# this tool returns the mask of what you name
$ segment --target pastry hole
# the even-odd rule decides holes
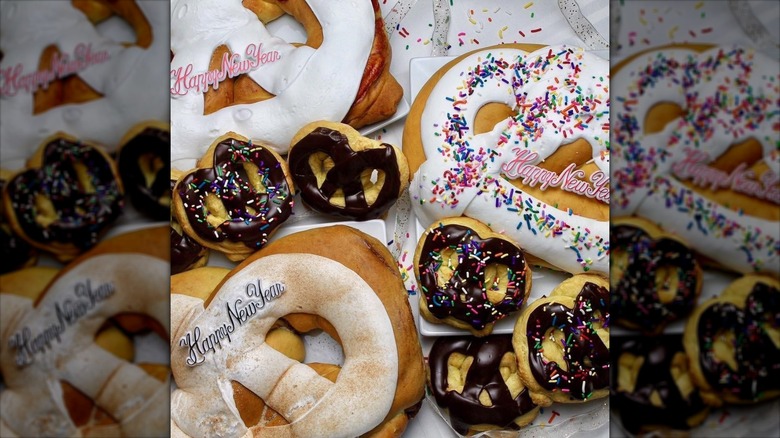
[[[436,281],[438,289],[445,289],[455,273],[459,263],[458,254],[456,250],[451,248],[446,248],[433,257],[433,259],[438,265],[436,272]]]
[[[516,355],[512,352],[508,352],[503,355],[499,365],[499,371],[506,385],[510,392],[512,399],[515,399],[525,388],[520,377],[518,367]]]
[[[685,113],[683,109],[677,104],[669,102],[662,102],[651,107],[645,116],[644,127],[645,125],[645,133],[649,134],[662,131],[668,123],[684,115]]]
[[[152,153],[146,153],[139,156],[138,161],[139,168],[144,176],[144,183],[147,188],[152,187],[159,172],[166,167],[165,163],[159,155]]]
[[[482,389],[479,394],[478,399],[481,405],[488,407],[491,407],[493,404],[489,394],[487,390],[483,389]]]
[[[135,355],[135,351],[132,339],[115,325],[108,321],[95,335],[95,344],[117,357],[126,361],[132,362]]]
[[[477,111],[475,118],[475,124],[474,131],[475,135],[481,134],[487,132],[492,131],[496,124],[506,119],[515,115],[517,112],[504,103],[492,102],[484,105]]]
[[[620,354],[618,361],[618,391],[631,393],[635,392],[638,376],[645,359],[642,357],[627,353]]]
[[[568,365],[564,357],[564,347],[565,337],[563,331],[557,328],[551,328],[546,331],[545,336],[542,342],[542,353],[545,359],[549,362],[555,362],[564,371],[568,371]]]
[[[366,202],[368,206],[374,205],[385,183],[386,175],[384,171],[376,169],[364,169],[361,173],[360,177]]]
[[[207,211],[206,218],[207,222],[214,228],[219,228],[222,224],[230,219],[228,213],[223,204],[218,196],[212,193],[208,193],[205,198],[205,206]]]
[[[473,356],[467,356],[461,353],[455,352],[449,356],[447,363],[447,391],[454,391],[461,394],[465,385],[465,381],[469,370],[473,362],[474,358]]]
[[[735,356],[735,348],[734,348],[736,340],[735,334],[729,330],[719,330],[716,334],[713,340],[712,350],[715,360],[725,364],[733,371],[737,371],[738,367]]]
[[[695,390],[690,376],[687,356],[681,352],[676,352],[672,359],[670,372],[683,398],[688,400],[691,394]]]
[[[664,406],[662,399],[658,391],[654,389],[651,393],[649,399],[650,403],[654,406],[661,408],[665,407]]]
[[[251,185],[256,193],[264,194],[267,193],[267,187],[263,184],[263,180],[261,177],[261,172],[258,166],[250,162],[245,162],[241,165],[245,173],[246,180],[248,180]]]
[[[339,188],[333,194],[329,199],[329,203],[335,207],[344,208],[346,205],[346,200],[345,195],[343,189]]]
[[[83,193],[95,193],[96,191],[92,181],[88,167],[84,163],[78,162],[73,162],[73,167],[79,186],[80,191]]]
[[[323,152],[315,152],[309,156],[308,163],[316,179],[318,188],[321,188],[325,181],[328,173],[336,164],[330,156]]]
[[[52,202],[47,196],[40,194],[35,194],[35,201],[36,215],[35,220],[41,227],[46,228],[52,223],[58,220],[58,215]]]
[[[489,301],[494,304],[498,303],[505,299],[511,271],[507,266],[500,264],[489,264],[485,266],[484,275],[484,280],[485,290]]]
[[[660,302],[664,304],[668,304],[674,301],[677,295],[679,280],[679,268],[671,266],[659,266],[656,272],[655,281],[655,289],[658,294]]]

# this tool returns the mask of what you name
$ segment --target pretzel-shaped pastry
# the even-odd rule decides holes
[[[655,48],[639,53],[616,66],[616,87],[623,95],[617,106],[617,123],[612,130],[616,163],[613,177],[616,200],[614,215],[636,215],[654,222],[688,242],[696,251],[722,267],[742,273],[765,272],[780,273],[780,232],[776,222],[780,219],[780,166],[776,140],[780,134],[780,114],[775,110],[780,100],[778,62],[754,50],[740,47],[719,47],[682,45]]]
[[[9,180],[3,193],[3,200],[13,230],[35,247],[51,252],[60,260],[67,261],[95,245],[107,228],[121,213],[123,206],[123,188],[114,162],[100,147],[80,142],[69,136],[60,133],[46,140],[28,162],[28,170],[17,174]]]
[[[478,221],[467,218],[448,218],[429,228],[420,239],[415,252],[415,273],[422,294],[419,304],[421,315],[427,320],[434,323],[444,323],[471,331],[476,337],[490,334],[496,322],[521,308],[530,293],[532,276],[523,251],[517,245]]]
[[[118,318],[129,326],[138,325],[164,332],[168,325],[169,313],[165,292],[169,284],[167,249],[157,244],[167,236],[165,226],[123,234],[103,242],[56,274],[36,301],[24,295],[41,285],[34,277],[12,294],[0,293],[0,367],[7,387],[0,395],[3,430],[22,436],[158,436],[167,433],[167,404],[170,391],[165,376],[158,378],[149,374],[143,366],[128,362],[97,345],[96,335],[109,319]],[[82,424],[83,419],[78,414],[85,405],[88,413],[95,405],[112,418],[111,424],[96,427]]]
[[[10,272],[25,267],[33,265],[37,261],[38,257],[37,253],[34,248],[16,234],[6,218],[5,207],[1,196],[8,179],[11,177],[11,173],[0,168],[0,258],[3,262],[0,265],[0,273]]]
[[[408,186],[409,172],[405,157],[401,150],[391,145],[364,137],[348,125],[323,121],[307,124],[293,138],[288,157],[293,178],[304,202],[317,211],[359,220],[373,219],[382,216],[393,204]],[[372,172],[376,172],[375,181]]]
[[[150,121],[135,126],[122,138],[116,157],[117,165],[127,196],[136,208],[152,219],[158,221],[164,221],[170,217],[171,207],[171,188],[169,183],[170,167],[170,136],[168,123]]]
[[[618,218],[612,222],[611,240],[614,244],[611,265],[611,312],[617,324],[650,335],[661,334],[668,323],[686,317],[694,307],[702,288],[702,272],[692,250],[684,242],[642,218]]]
[[[513,343],[518,359],[522,378],[531,393],[532,400],[541,406],[548,406],[554,402],[567,403],[576,403],[604,397],[609,394],[610,368],[609,343],[609,283],[599,276],[580,273],[566,280],[553,290],[549,297],[536,300],[525,309],[516,323],[513,335]]]
[[[413,209],[424,225],[434,224],[441,218],[463,215],[490,224],[493,229],[505,234],[546,266],[574,273],[590,271],[604,275],[608,272],[609,164],[608,138],[609,124],[609,69],[606,61],[579,48],[556,46],[501,45],[482,49],[460,56],[446,65],[424,85],[413,104],[404,129],[404,149],[415,175],[410,187]]]
[[[779,397],[780,347],[777,343],[777,336],[780,331],[780,282],[775,278],[757,275],[749,275],[734,281],[718,296],[700,304],[691,315],[686,325],[683,339],[686,352],[691,360],[692,375],[695,383],[700,389],[705,403],[719,408],[723,403],[750,404]]]
[[[178,222],[187,234],[203,246],[223,252],[233,261],[242,260],[265,245],[269,237],[292,212],[294,187],[284,160],[272,150],[231,132],[217,139],[198,163],[197,168],[182,174],[174,190],[174,211]]]

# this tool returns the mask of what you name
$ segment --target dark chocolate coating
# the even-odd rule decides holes
[[[609,290],[586,281],[575,300],[575,307],[571,308],[559,303],[548,303],[534,308],[528,318],[527,327],[528,359],[533,376],[537,383],[548,391],[561,391],[568,394],[572,400],[588,400],[594,390],[609,388],[610,353],[608,348],[598,336],[592,325],[600,322],[605,327],[609,327]],[[546,360],[542,352],[542,342],[548,329],[559,328],[563,333],[563,339],[559,341],[564,343],[563,357],[567,365],[567,370],[563,370],[556,362]]]
[[[697,266],[693,252],[678,241],[664,238],[655,241],[642,230],[632,226],[622,225],[611,228],[611,239],[613,248],[621,248],[628,253],[628,263],[623,276],[616,284],[611,285],[611,312],[620,326],[624,320],[640,327],[642,332],[648,334],[657,333],[659,325],[665,325],[685,316],[691,312],[696,303],[697,279],[695,274]],[[676,271],[678,280],[678,292],[670,303],[662,303],[656,289],[656,273],[660,267],[671,267]]]
[[[65,139],[54,139],[44,147],[42,167],[35,169],[30,169],[14,176],[8,183],[7,192],[12,204],[12,209],[24,233],[31,239],[44,245],[54,243],[71,244],[83,251],[95,245],[105,230],[121,213],[123,206],[123,197],[117,177],[109,160],[91,146],[75,143]],[[35,199],[39,194],[50,200],[59,218],[47,226],[43,226],[36,221],[38,210]],[[87,190],[79,181],[76,163],[83,165],[93,190]]]
[[[171,274],[177,274],[187,270],[201,258],[204,256],[205,248],[185,233],[180,233],[171,225],[170,230],[171,260]],[[171,179],[170,182],[170,189],[173,191],[176,181]],[[175,217],[171,216],[171,222],[176,222]]]
[[[267,242],[270,234],[289,217],[292,211],[293,195],[287,182],[282,165],[270,151],[261,146],[234,139],[226,139],[219,143],[214,151],[214,166],[209,169],[197,169],[183,176],[177,186],[177,190],[184,204],[190,226],[204,240],[215,242],[229,241],[239,242],[252,249],[261,249]],[[230,217],[216,228],[206,222],[207,210],[205,200],[208,194],[213,194],[222,202]],[[249,179],[243,164],[247,162],[254,164],[258,169],[257,174],[266,192],[256,191]]]
[[[149,126],[128,142],[120,149],[117,159],[118,169],[124,185],[125,192],[135,208],[154,220],[161,221],[168,219],[170,215],[170,187],[168,182],[170,175],[170,132]],[[151,186],[147,185],[146,178],[139,164],[142,157],[151,155],[158,158],[164,164],[157,172]]]
[[[2,199],[2,191],[6,184],[5,180],[0,179],[0,261],[0,274],[15,271],[27,265],[36,255],[34,248],[21,238],[15,234],[6,220]]]
[[[513,352],[511,335],[493,335],[481,338],[471,336],[451,337],[440,337],[435,341],[429,354],[430,386],[438,405],[449,410],[452,427],[461,434],[465,434],[471,425],[482,424],[491,424],[502,428],[515,426],[514,419],[533,410],[536,406],[532,401],[528,392],[525,388],[513,399],[499,371],[500,360],[506,353]],[[469,368],[464,383],[464,387],[461,393],[447,390],[448,359],[454,352],[475,358]],[[479,396],[483,390],[488,393],[492,402],[492,406],[485,406],[480,403]]]
[[[682,335],[665,335],[651,338],[634,336],[632,337],[612,338],[611,343],[612,357],[615,358],[612,365],[612,399],[611,404],[619,413],[623,427],[633,434],[638,434],[643,428],[648,429],[660,426],[678,430],[687,430],[691,428],[687,420],[708,409],[702,400],[699,392],[695,389],[686,400],[679,389],[671,372],[672,360],[677,353],[685,354],[682,342]],[[645,359],[637,374],[635,391],[629,393],[618,390],[617,383],[620,371],[617,364],[622,354],[631,354]],[[651,403],[650,398],[653,392],[657,393],[664,406],[659,407]]]
[[[467,323],[478,330],[485,328],[487,324],[494,322],[519,309],[525,301],[527,267],[523,252],[509,241],[501,238],[492,238],[482,239],[472,229],[459,225],[443,225],[435,228],[426,235],[418,263],[420,276],[419,283],[430,312],[435,316],[442,319],[450,316]],[[500,264],[506,266],[509,280],[504,298],[499,302],[494,304],[487,299],[484,271],[487,264]],[[458,250],[458,265],[442,290],[437,285],[437,270],[441,263],[440,253],[449,247]],[[465,293],[466,299],[460,299]]]
[[[780,391],[780,350],[775,346],[767,332],[767,328],[772,327],[776,330],[780,329],[780,290],[761,282],[755,284],[747,298],[743,310],[728,302],[716,303],[708,307],[700,316],[697,327],[698,339],[700,350],[699,360],[703,375],[709,384],[718,392],[727,392],[745,402],[752,402],[760,400],[766,391]],[[734,351],[738,369],[733,371],[728,364],[717,359],[712,348],[714,341],[722,331],[731,331],[735,336]]]
[[[302,200],[310,207],[320,212],[358,220],[367,220],[379,217],[387,211],[398,198],[401,184],[396,152],[392,146],[383,143],[383,149],[373,149],[356,152],[352,150],[345,135],[335,130],[319,127],[301,139],[291,150],[288,159],[295,184],[300,190]],[[384,183],[375,202],[371,206],[367,205],[360,174],[367,169],[382,170],[385,174]],[[335,166],[328,171],[322,186],[318,187],[316,177],[308,161],[310,156],[318,152],[325,153],[333,159]],[[329,200],[339,188],[343,191],[345,198],[345,207],[339,207],[331,204]]]

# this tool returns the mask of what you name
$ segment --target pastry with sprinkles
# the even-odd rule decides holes
[[[610,389],[610,361],[609,338],[610,323],[609,308],[609,283],[600,276],[589,274],[578,274],[564,281],[553,290],[549,297],[538,299],[523,310],[513,330],[513,345],[518,358],[520,374],[530,392],[532,400],[540,406],[548,406],[554,403],[580,403],[608,396]]]
[[[719,296],[706,301],[696,308],[686,324],[684,335],[684,345],[691,362],[691,369],[694,382],[700,389],[704,403],[720,408],[724,403],[735,404],[751,404],[780,397],[780,347],[777,336],[780,331],[780,282],[776,278],[758,275],[748,275],[734,281]]]
[[[169,212],[170,216],[170,235],[171,257],[171,275],[173,275],[207,265],[210,250],[202,245],[185,233],[173,214]],[[171,169],[170,182],[170,189],[172,194],[177,180],[181,177],[182,172],[175,169]]]
[[[505,237],[492,231],[487,225],[473,219],[460,217],[443,219],[427,229],[419,241],[415,252],[414,269],[421,295],[419,302],[420,314],[428,321],[435,324],[445,324],[471,332],[474,336],[484,336],[491,333],[496,322],[510,314],[519,310],[526,301],[531,289],[531,270],[526,261],[523,250]]]
[[[759,273],[780,274],[780,155],[777,150],[780,133],[780,67],[777,61],[755,50],[734,46],[675,45],[649,49],[635,55],[617,65],[613,95],[618,95],[612,146],[616,162],[613,167],[613,216],[635,216],[647,218],[690,243],[692,248],[717,267],[744,274]]]
[[[176,219],[186,234],[205,247],[222,252],[232,261],[241,261],[264,246],[271,235],[292,214],[294,187],[286,162],[271,149],[252,142],[243,136],[230,132],[217,139],[197,164],[196,168],[184,173],[174,188],[173,200]]]
[[[24,240],[14,233],[6,217],[2,200],[2,192],[8,179],[12,176],[12,172],[0,168],[0,258],[4,261],[0,266],[0,274],[15,271],[22,268],[32,266],[37,262],[38,256],[37,251]]]
[[[532,263],[574,274],[586,272],[607,275],[609,266],[609,216],[610,212],[609,155],[609,65],[606,60],[576,47],[509,44],[484,48],[462,55],[444,66],[425,84],[413,102],[405,127],[403,143],[414,177],[410,186],[413,210],[425,227],[445,217],[465,216],[490,224],[491,228],[518,243],[532,258]]]
[[[624,218],[612,220],[611,241],[614,245],[611,257],[611,311],[615,324],[650,335],[659,335],[669,323],[684,318],[692,311],[701,292],[703,273],[693,252],[686,243],[675,236],[665,232],[659,227],[641,218]]]

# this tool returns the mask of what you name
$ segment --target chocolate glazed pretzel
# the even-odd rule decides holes
[[[170,204],[171,190],[169,182],[170,166],[170,134],[168,130],[155,126],[147,126],[135,129],[129,134],[129,138],[121,147],[117,156],[118,169],[128,197],[136,208],[154,220],[161,221],[168,219],[170,215]]]
[[[58,135],[45,142],[28,164],[30,169],[16,175],[8,183],[3,198],[13,228],[29,242],[39,248],[51,251],[61,260],[68,260],[95,245],[105,230],[121,213],[123,206],[123,189],[113,162],[110,157],[97,148],[64,136]]]
[[[514,399],[500,371],[500,365],[505,354],[514,352],[511,341],[511,335],[494,335],[482,338],[470,337],[441,337],[436,340],[429,355],[430,377],[430,385],[438,405],[449,410],[452,425],[460,434],[466,434],[471,425],[488,424],[500,427],[517,427],[513,420],[539,409],[532,401],[526,388],[522,388]],[[463,382],[464,386],[461,392],[448,389],[449,358],[454,353],[459,353],[467,357],[473,357],[473,361],[469,367]],[[487,392],[490,398],[490,407],[480,403],[480,396],[483,391]]]
[[[374,219],[385,213],[398,198],[408,179],[408,169],[404,175],[401,168],[406,167],[406,160],[402,153],[389,144],[360,139],[359,134],[347,125],[316,122],[302,129],[293,141],[289,156],[290,170],[304,202],[317,211],[358,220]],[[371,182],[371,175],[377,171],[377,183]],[[301,132],[312,131],[300,138]]]

